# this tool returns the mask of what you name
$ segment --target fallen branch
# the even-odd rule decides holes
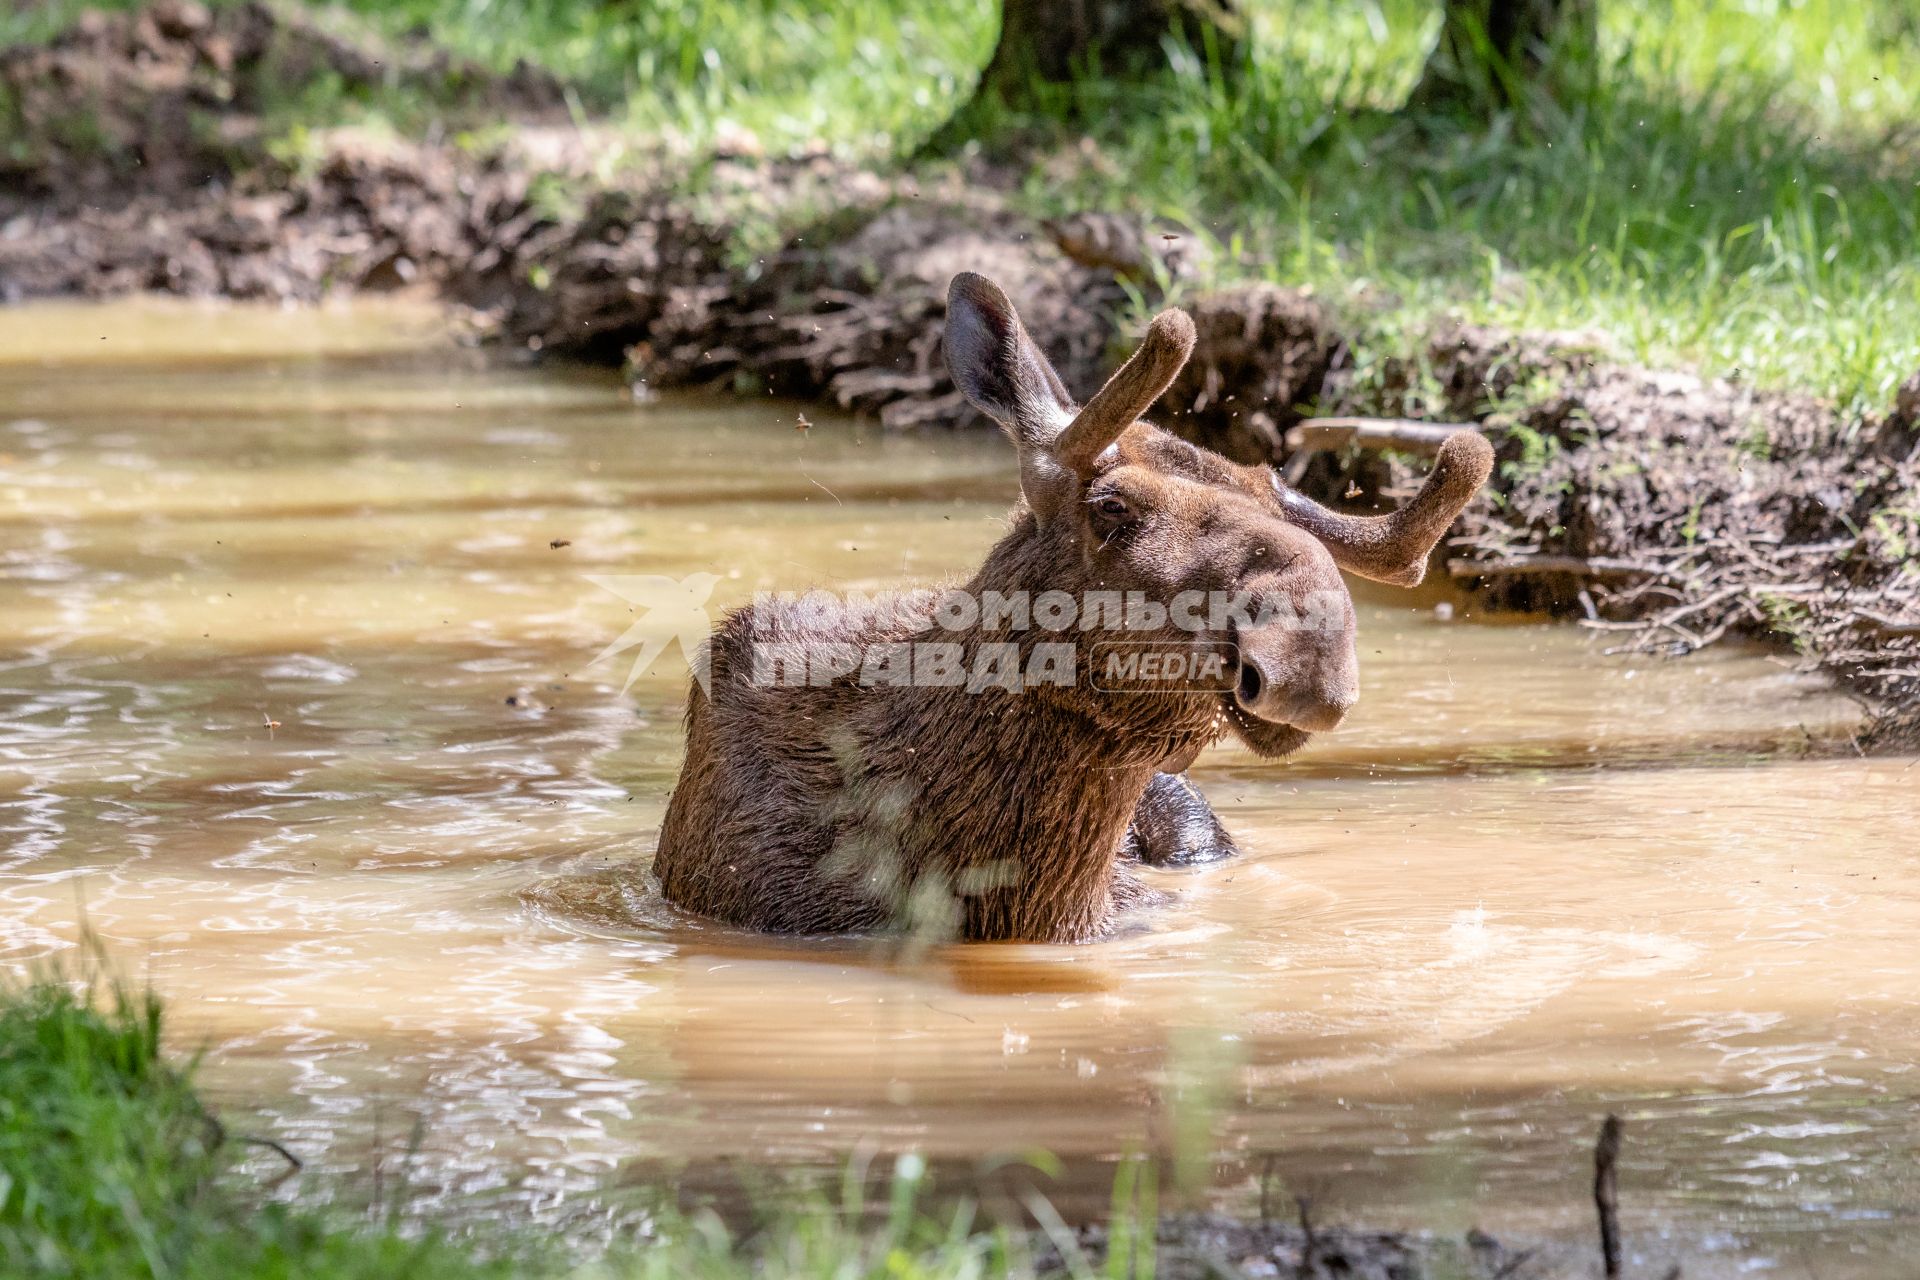
[[[290,1167],[289,1172],[298,1172],[304,1170],[304,1161],[286,1146],[275,1139],[251,1135],[242,1135],[238,1140],[242,1143],[261,1147],[271,1151],[285,1160]]]
[[[1390,449],[1420,456],[1433,457],[1443,442],[1457,432],[1475,429],[1469,423],[1434,423],[1410,420],[1351,417],[1306,418],[1287,431],[1285,441],[1288,449],[1314,451],[1337,449],[1351,445],[1365,449]]]
[[[289,1148],[275,1139],[255,1135],[243,1134],[236,1139],[242,1144],[262,1147],[275,1153],[287,1162],[288,1168],[268,1183],[271,1187],[304,1170],[304,1161]],[[231,1137],[224,1123],[203,1105],[200,1109],[200,1118],[207,1130],[210,1147],[216,1148],[225,1144]]]
[[[1541,554],[1486,560],[1454,558],[1447,562],[1448,572],[1455,577],[1483,577],[1540,574],[1558,574],[1589,578],[1649,577],[1671,577],[1671,570],[1662,566],[1615,558]]]
[[[1459,431],[1473,429],[1471,424],[1439,424],[1409,420],[1350,417],[1307,418],[1287,431],[1283,440],[1290,453],[1281,473],[1288,484],[1299,485],[1313,457],[1318,453],[1352,446],[1365,449],[1393,450],[1423,457],[1433,457],[1445,439]]]
[[[1312,1280],[1318,1270],[1319,1256],[1319,1242],[1311,1214],[1311,1201],[1306,1195],[1296,1195],[1296,1202],[1303,1242],[1298,1270],[1300,1280]]]

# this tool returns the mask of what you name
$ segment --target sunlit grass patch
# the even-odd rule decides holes
[[[1624,358],[1812,390],[1848,405],[1880,408],[1920,362],[1920,196],[1912,166],[1913,86],[1884,75],[1898,58],[1920,56],[1920,39],[1899,24],[1850,12],[1756,0],[1739,7],[1677,1],[1658,24],[1636,6],[1610,5],[1603,74],[1581,98],[1490,123],[1405,117],[1396,110],[1419,73],[1433,11],[1424,4],[1333,5],[1301,1],[1264,10],[1260,53],[1236,84],[1209,75],[1197,64],[1148,93],[1083,84],[1083,118],[1097,123],[1105,156],[1064,184],[1057,169],[1029,183],[1029,199],[1048,208],[1119,202],[1201,227],[1242,248],[1228,274],[1247,270],[1320,290],[1361,324],[1407,329],[1406,318],[1444,311],[1517,328],[1593,331]],[[1818,47],[1820,58],[1803,79],[1797,57]]]
[[[672,128],[700,141],[722,130],[749,132],[775,150],[821,142],[850,155],[880,156],[907,146],[940,123],[968,90],[991,45],[992,23],[983,5],[961,0],[906,4],[898,0],[852,0],[832,5],[797,5],[766,0],[726,5],[705,0],[629,0],[608,4],[506,3],[501,0],[406,0],[396,5],[353,1],[390,24],[398,12],[412,11],[437,40],[496,65],[524,55],[583,85],[590,97],[617,103],[635,128]]]

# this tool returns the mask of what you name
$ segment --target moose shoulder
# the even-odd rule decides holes
[[[1358,695],[1354,610],[1338,570],[1398,584],[1418,582],[1432,547],[1489,474],[1492,450],[1478,434],[1451,436],[1421,492],[1399,512],[1370,519],[1333,514],[1283,485],[1269,467],[1240,466],[1140,421],[1189,357],[1195,330],[1182,311],[1156,316],[1139,350],[1084,407],[1077,407],[998,286],[965,273],[950,285],[946,350],[955,381],[974,405],[1001,423],[1017,446],[1022,496],[1005,534],[952,601],[1021,601],[1023,607],[949,608],[927,596],[899,609],[872,609],[808,598],[732,613],[711,637],[706,688],[691,693],[686,763],[666,813],[655,869],[666,897],[683,908],[759,930],[818,933],[924,926],[963,938],[1078,942],[1105,935],[1119,910],[1145,892],[1123,865],[1132,856],[1225,844],[1211,811],[1178,773],[1207,743],[1232,733],[1262,756],[1280,756],[1339,723]],[[1129,606],[1080,611],[1072,628],[1044,625],[1031,603],[1096,601]],[[1119,682],[1098,679],[1102,645],[1143,655]],[[1173,682],[1138,675],[1150,658],[1153,672],[1181,668]],[[1201,603],[1225,598],[1258,606],[1223,610]]]

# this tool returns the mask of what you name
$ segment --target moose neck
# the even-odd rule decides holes
[[[1113,912],[1113,889],[1118,851],[1131,818],[1154,772],[1153,762],[1115,754],[1110,736],[1091,720],[1027,695],[972,694],[950,689],[936,730],[920,753],[934,776],[965,777],[964,783],[944,790],[922,868],[935,870],[956,898],[967,937],[1058,942],[1093,940],[1105,933]]]
[[[1077,663],[1073,688],[1028,683],[1022,690],[915,687],[904,715],[917,727],[915,758],[905,777],[938,802],[939,821],[920,864],[948,876],[964,912],[968,936],[1077,941],[1099,937],[1110,922],[1117,852],[1129,821],[1158,763],[1205,738],[1209,725],[1204,719],[1167,715],[1170,699],[1155,700],[1153,722],[1137,730],[1106,696],[1089,688]],[[1079,550],[1021,515],[965,589],[980,601],[987,592],[1035,597],[1045,590],[1078,592]],[[979,623],[951,636],[971,663],[983,645],[1012,644],[1018,649],[1023,674],[1036,645],[1051,642],[1080,647],[1080,633],[990,628]],[[1071,570],[1058,572],[1063,550],[1073,557]]]
[[[1096,595],[1105,594],[1107,607],[1119,604],[1119,594],[1088,574],[1080,541],[1061,525],[1042,526],[1032,512],[1023,508],[964,589],[978,603],[995,593],[1007,600],[1024,600],[1030,606],[1024,630],[992,629],[982,608],[981,622],[961,635],[965,648],[995,642],[1020,644],[1024,653],[1033,645],[1048,642],[1072,647],[1075,667],[1068,686],[1030,685],[1023,700],[1030,710],[1083,725],[1094,741],[1099,758],[1111,767],[1138,762],[1155,763],[1183,755],[1216,735],[1217,719],[1213,698],[1164,692],[1127,694],[1095,689],[1091,681],[1091,651],[1106,632],[1092,628]],[[1038,602],[1044,596],[1063,594],[1073,600],[1076,614],[1061,630],[1050,630]],[[1112,615],[1104,615],[1099,627],[1116,626]],[[1142,639],[1140,632],[1122,632],[1125,639]]]

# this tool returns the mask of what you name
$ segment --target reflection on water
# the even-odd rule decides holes
[[[0,951],[16,965],[75,944],[79,916],[172,1000],[183,1045],[206,1044],[218,1098],[332,1170],[364,1164],[371,1143],[422,1123],[419,1180],[435,1195],[488,1190],[552,1212],[638,1161],[729,1157],[832,1162],[862,1143],[958,1160],[1045,1147],[1093,1174],[1130,1147],[1172,1151],[1208,1115],[1215,1197],[1232,1203],[1266,1167],[1335,1215],[1372,1223],[1549,1235],[1585,1233],[1584,1146],[1609,1106],[1632,1121],[1622,1187],[1637,1248],[1712,1276],[1747,1249],[1868,1275],[1914,1242],[1920,895],[1907,873],[1919,811],[1917,762],[1794,759],[1794,747],[1846,731],[1851,705],[1760,655],[1725,651],[1677,664],[1610,656],[1573,628],[1441,622],[1426,600],[1380,593],[1362,599],[1363,701],[1347,727],[1283,767],[1221,749],[1195,771],[1250,855],[1235,866],[1155,877],[1176,899],[1128,937],[1084,949],[759,939],[683,917],[649,896],[643,871],[678,760],[685,665],[672,656],[620,694],[624,663],[589,664],[633,614],[589,575],[719,573],[718,604],[811,584],[875,590],[966,570],[995,535],[1015,483],[1006,449],[985,434],[902,438],[831,418],[800,432],[790,406],[698,400],[636,406],[597,374],[503,368],[442,344],[418,314],[208,312],[136,306],[0,312]]]

